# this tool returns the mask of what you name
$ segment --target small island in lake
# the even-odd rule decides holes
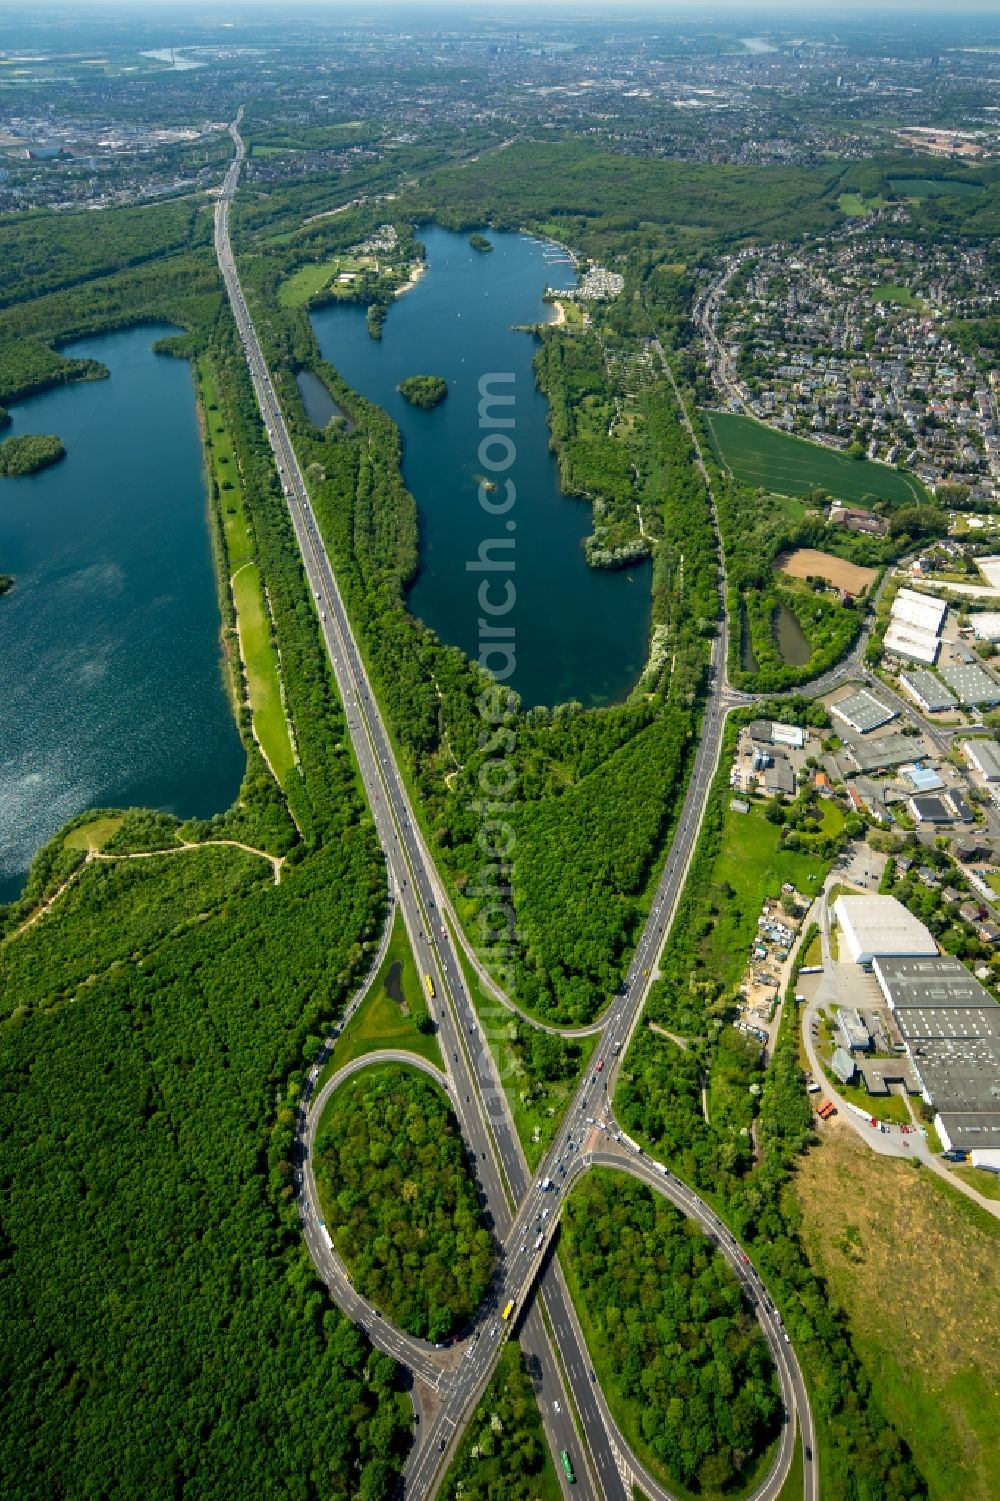
[[[469,244],[473,249],[482,253],[492,252],[494,248],[492,243],[482,234],[476,232],[469,235]]]
[[[0,573],[0,596],[2,596],[11,590],[14,584],[14,579],[12,576]]]
[[[61,460],[65,455],[65,449],[58,436],[46,434],[24,434],[0,441],[0,477],[19,477],[33,474]]]
[[[417,375],[403,380],[397,387],[400,394],[413,405],[428,409],[435,407],[447,397],[448,389],[447,382],[439,376]]]

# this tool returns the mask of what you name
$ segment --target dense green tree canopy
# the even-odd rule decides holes
[[[579,1308],[583,1309],[591,1355],[613,1410],[621,1412],[627,1436],[638,1440],[666,1475],[692,1491],[719,1492],[737,1483],[777,1435],[781,1414],[780,1390],[769,1349],[732,1269],[693,1223],[646,1185],[606,1169],[593,1169],[572,1192],[564,1210],[562,1253]]]
[[[392,1320],[417,1335],[440,1343],[465,1323],[481,1301],[494,1267],[493,1244],[478,1208],[476,1190],[466,1168],[458,1124],[444,1094],[422,1073],[388,1064],[362,1072],[346,1081],[331,1097],[317,1135],[314,1163],[324,1218],[360,1292]]]
[[[65,449],[58,436],[45,434],[24,434],[0,440],[0,477],[15,477],[33,474],[57,462],[65,456]]]
[[[430,375],[414,375],[400,382],[397,389],[410,404],[426,409],[430,409],[440,404],[448,394],[447,382],[441,377]]]

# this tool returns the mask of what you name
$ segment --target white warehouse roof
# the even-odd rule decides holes
[[[840,926],[848,956],[853,963],[869,964],[874,957],[905,956],[937,956],[938,947],[928,929],[894,897],[881,895],[841,896],[834,903],[834,914]]]
[[[1000,641],[1000,613],[994,612],[982,612],[970,616],[970,622],[978,639],[993,641]]]
[[[962,747],[969,762],[989,781],[1000,781],[1000,746],[994,740],[975,739],[963,742]]]
[[[893,602],[891,613],[892,621],[911,626],[920,631],[929,631],[935,635],[939,633],[947,608],[946,601],[935,596],[922,594],[904,587],[899,590]]]
[[[894,618],[890,622],[884,638],[884,646],[886,650],[929,665],[935,663],[940,643],[936,633],[899,622]]]

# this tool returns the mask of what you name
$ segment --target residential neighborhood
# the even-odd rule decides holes
[[[732,410],[746,412],[777,428],[910,470],[933,490],[942,484],[966,486],[972,501],[992,505],[1000,492],[999,369],[985,367],[957,342],[952,327],[957,320],[992,318],[1000,307],[1000,290],[987,249],[957,241],[929,246],[890,232],[880,235],[853,228],[795,249],[782,244],[730,256],[699,305],[717,395]]]

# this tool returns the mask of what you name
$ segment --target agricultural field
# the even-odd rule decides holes
[[[953,178],[935,179],[923,178],[901,179],[895,178],[890,180],[889,186],[894,194],[903,197],[920,199],[941,196],[972,196],[980,194],[983,190],[980,184]]]
[[[823,1145],[803,1158],[795,1177],[795,1193],[803,1215],[802,1231],[811,1262],[827,1283],[833,1301],[846,1310],[860,1356],[888,1416],[909,1446],[929,1485],[930,1501],[988,1501],[1000,1494],[1000,1296],[996,1276],[997,1228],[984,1213],[911,1163],[870,1154],[849,1129],[826,1133]]]
[[[864,459],[853,459],[802,438],[776,431],[750,417],[708,410],[703,413],[716,457],[730,469],[738,481],[789,495],[804,495],[819,487],[840,501],[865,505],[879,499],[902,505],[924,502],[927,497],[921,482],[913,476]]]
[[[792,578],[805,579],[812,577],[820,577],[836,588],[856,596],[863,594],[873,585],[877,577],[877,570],[863,567],[817,549],[801,548],[777,560],[776,565],[780,571]]]

